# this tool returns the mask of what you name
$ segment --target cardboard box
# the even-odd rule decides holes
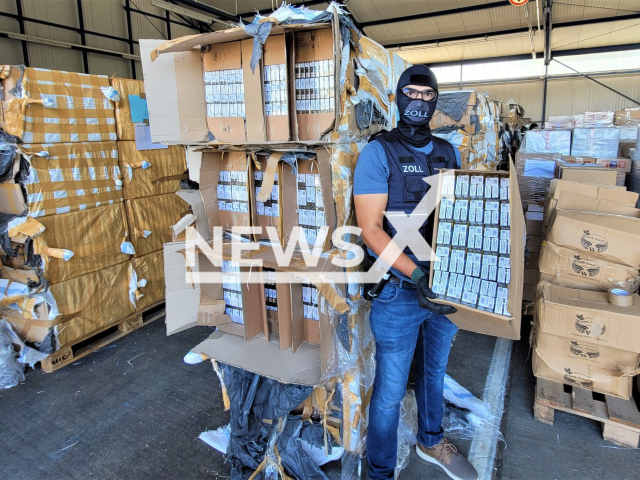
[[[171,226],[177,223],[182,217],[190,212],[190,205],[174,193],[128,200],[125,203],[131,237],[131,241],[134,247],[136,258],[162,249],[163,244],[172,241],[172,231]]]
[[[538,269],[539,259],[539,252],[529,252],[529,256],[525,259],[525,267],[527,268],[534,269]]]
[[[533,285],[524,285],[523,288],[523,301],[532,302],[536,301],[536,292],[537,287]]]
[[[202,154],[202,161],[200,173],[200,191],[204,204],[208,225],[209,233],[216,226],[221,226],[226,230],[230,231],[234,226],[247,227],[251,226],[251,209],[250,180],[253,174],[252,165],[245,151],[207,151]]]
[[[135,141],[135,123],[144,123],[148,124],[148,111],[146,103],[146,97],[144,89],[144,82],[141,80],[137,80],[113,77],[110,81],[111,86],[120,94],[120,101],[115,103],[115,114],[117,133],[117,139],[121,141]],[[133,117],[132,114],[132,105],[133,107]]]
[[[527,235],[526,238],[526,245],[529,249],[530,254],[531,253],[536,253],[540,251],[542,240],[540,236]]]
[[[265,55],[253,74],[249,66],[254,40],[241,27],[194,36],[189,36],[169,42],[146,40],[141,41],[141,53],[153,141],[167,143],[187,143],[216,141],[227,142],[255,142],[296,140],[317,142],[323,133],[338,125],[340,109],[334,106],[339,105],[338,68],[332,69],[333,112],[295,114],[295,83],[295,64],[331,60],[335,66],[340,64],[341,51],[333,45],[340,45],[340,32],[328,24],[273,26],[265,47]],[[215,102],[206,102],[207,94],[212,101],[213,89],[209,88],[217,83],[210,72],[242,70],[242,83],[244,87],[244,115],[215,117],[216,112],[207,112],[207,103],[213,106]],[[264,92],[262,78],[264,71],[263,66],[281,65],[284,57],[288,82],[287,115],[265,116]],[[207,45],[208,49],[202,56],[194,49],[195,45]]]
[[[247,321],[244,328],[250,328],[253,334],[242,336],[219,329],[206,340],[191,350],[203,356],[284,382],[308,385],[318,385],[323,374],[331,368],[333,330],[332,323],[332,307],[342,314],[350,310],[345,300],[328,284],[316,284],[322,296],[319,303],[320,346],[304,342],[304,327],[302,303],[291,301],[291,348],[281,343],[281,339],[274,335],[269,335],[266,316],[257,311],[253,316],[244,316]],[[184,255],[185,243],[173,242],[164,245],[167,322],[167,333],[172,334],[194,326],[220,324],[224,322],[224,315],[220,313],[220,305],[209,299],[221,296],[215,292],[221,290],[219,285],[192,282],[193,275],[213,271],[216,267],[200,252],[195,257],[195,264],[187,269]],[[320,272],[340,272],[327,258],[316,268],[307,268],[299,253],[294,252],[290,266],[280,270],[284,275],[311,276]],[[273,266],[275,259],[271,248],[264,248],[258,251],[251,251],[237,259],[241,265],[240,270],[253,268],[252,274],[260,274],[260,267],[255,265],[257,260],[263,260],[263,266]],[[243,284],[245,290],[249,308],[265,308],[264,290],[259,283]],[[279,302],[280,338],[286,323],[280,316],[281,311]],[[337,285],[338,291],[346,292],[346,276],[345,281]],[[282,298],[284,308],[286,299]]]
[[[526,231],[527,235],[537,236],[541,236],[542,232],[543,222],[543,213],[536,211],[527,211],[525,214],[525,219]]]
[[[569,155],[571,151],[572,130],[547,130],[538,129],[526,131],[524,140],[520,150],[524,153],[531,154],[556,154]]]
[[[26,341],[42,341],[52,329],[58,344],[62,347],[76,343],[90,336],[98,330],[124,319],[135,312],[134,299],[130,298],[129,289],[131,281],[132,269],[130,261],[112,266],[49,286],[48,295],[34,294],[30,303],[30,314],[22,314],[18,311],[2,308],[2,315],[20,331],[21,338]],[[50,303],[52,298],[56,304]]]
[[[24,184],[30,216],[37,217],[65,213],[87,209],[123,201],[121,174],[118,163],[118,152],[116,142],[79,142],[75,143],[23,144],[22,148],[29,157],[28,179]]]
[[[569,190],[563,190],[553,197],[549,198],[547,204],[547,209],[545,218],[548,224],[557,209],[588,212],[605,213],[633,217],[640,217],[640,210],[617,202],[600,199],[578,194]],[[606,194],[603,196],[612,196]],[[584,192],[589,194],[590,192]]]
[[[610,261],[627,265],[636,268],[640,265],[640,219],[615,215],[562,210],[557,210],[547,231],[547,240],[557,245],[583,252],[588,252]]]
[[[439,299],[435,302],[454,306],[457,310],[455,314],[446,316],[453,322],[462,329],[484,334],[513,339],[519,339],[522,308],[522,301],[524,266],[524,251],[525,223],[515,171],[508,172],[494,172],[464,171],[456,170],[457,174],[483,175],[496,176],[502,179],[509,178],[510,222],[511,247],[510,258],[511,277],[508,289],[508,299],[507,308],[511,315],[509,317],[472,308],[461,304]],[[436,207],[434,226],[434,234],[431,245],[437,245],[437,235],[439,220],[439,214],[441,203]],[[434,272],[434,262],[431,262],[430,281],[430,286],[433,286]],[[443,170],[441,172],[438,188],[442,191]]]
[[[102,75],[92,75],[39,68],[4,65],[0,71],[2,107],[0,111],[4,131],[19,138],[24,143],[104,142],[117,140],[113,103],[101,90],[109,87],[109,77]]]
[[[20,185],[15,183],[0,183],[0,212],[15,215],[24,215],[28,210],[28,205],[26,201]]]
[[[601,393],[607,395],[611,395],[627,399],[631,398],[633,376],[616,376],[614,372],[575,362],[556,356],[555,352],[548,352],[543,358],[537,350],[532,353],[533,372],[536,377]]]
[[[620,131],[614,128],[574,128],[571,145],[571,155],[576,157],[585,156],[589,156],[599,158],[618,158]]]
[[[538,286],[541,293],[536,302],[536,310],[539,320],[540,331],[545,333],[564,337],[578,341],[636,353],[640,353],[640,323],[636,320],[640,314],[640,296],[634,294],[634,304],[629,307],[619,307],[609,303],[607,293],[582,290],[558,286],[543,282]]]
[[[124,204],[119,203],[87,210],[43,217],[39,219],[45,231],[33,238],[33,252],[41,257],[44,278],[51,283],[55,284],[127,261],[131,256],[122,252],[123,243],[130,241]],[[67,260],[63,259],[63,250],[73,251],[73,256]]]
[[[186,164],[185,149],[181,146],[171,146],[167,149],[149,150],[138,151],[134,141],[120,141],[118,145],[119,156],[118,160],[122,175],[124,198],[128,200],[136,198],[172,193],[180,190],[180,180],[187,177],[186,172],[187,168]]]
[[[590,290],[606,291],[611,288],[622,286],[634,292],[640,284],[640,273],[638,269],[610,262],[590,253],[580,252],[559,246],[547,241],[543,243],[540,255],[539,267],[541,275],[541,280],[568,287]]]
[[[566,180],[607,185],[616,185],[617,174],[615,170],[604,167],[572,165],[558,165],[556,172],[557,177]]]
[[[609,370],[613,372],[634,372],[638,367],[640,360],[640,354],[581,342],[567,338],[548,334],[541,332],[536,332],[534,346],[539,356],[548,360],[548,364],[568,362],[589,365],[600,369]]]
[[[132,266],[137,278],[136,303],[136,311],[140,311],[163,300],[165,295],[164,271],[163,250],[138,257],[131,258]]]
[[[263,56],[264,71],[262,76],[264,91],[263,95],[265,106],[266,136],[267,141],[289,141],[291,137],[291,117],[289,105],[291,101],[291,84],[295,81],[290,76],[287,66],[288,56],[285,35],[269,35],[264,45]]]
[[[540,271],[530,268],[525,268],[524,271],[524,285],[537,286],[538,283],[540,279]]]

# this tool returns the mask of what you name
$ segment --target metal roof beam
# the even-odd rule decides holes
[[[435,40],[414,41],[397,43],[388,43],[382,45],[387,48],[399,48],[411,46],[425,46],[457,41],[476,39],[489,39],[506,35],[528,33],[529,29],[528,27],[497,31],[487,34],[470,34],[452,37],[446,37]],[[631,14],[612,17],[603,17],[591,19],[566,22],[553,24],[553,28],[562,28],[589,25],[628,20],[636,20],[640,19],[640,14]]]
[[[203,12],[207,14],[212,15],[226,21],[237,23],[241,23],[241,16],[232,15],[226,12],[202,3],[192,0],[173,0],[173,3],[179,4],[188,7],[192,8],[197,11]]]
[[[444,16],[449,15],[459,14],[479,11],[509,6],[509,4],[503,1],[486,4],[483,4],[453,9],[443,10],[399,17],[375,20],[376,21],[363,22],[360,24],[362,28],[393,23],[398,23],[407,21],[424,19]]]
[[[626,51],[635,50],[640,50],[640,43],[634,43],[632,44],[626,44],[586,48],[580,49],[571,49],[554,51],[554,57],[562,57],[580,55]],[[489,57],[485,57],[444,62],[428,63],[428,67],[440,67],[460,65],[506,61],[531,60],[531,53],[521,54],[503,56]],[[537,52],[536,58],[541,58],[541,52]]]

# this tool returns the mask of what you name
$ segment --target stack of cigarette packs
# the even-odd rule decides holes
[[[438,298],[485,311],[507,316],[508,290],[511,275],[510,254],[511,243],[509,189],[510,178],[468,174],[443,175],[442,190],[443,196],[439,210],[434,269],[433,290]]]

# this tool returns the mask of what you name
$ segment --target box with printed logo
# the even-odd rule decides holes
[[[637,294],[633,296],[634,304],[628,307],[621,307],[609,303],[607,293],[582,290],[564,287],[542,282],[538,287],[539,295],[536,301],[539,329],[544,333],[563,337],[586,343],[598,345],[630,352],[640,353],[640,323],[637,319],[640,315],[640,298]]]

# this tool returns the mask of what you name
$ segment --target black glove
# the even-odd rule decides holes
[[[457,309],[449,305],[437,304],[429,300],[437,298],[436,294],[428,287],[429,280],[428,276],[418,267],[412,273],[411,278],[416,283],[418,296],[418,302],[420,307],[431,311],[438,314],[448,315],[456,313]]]

